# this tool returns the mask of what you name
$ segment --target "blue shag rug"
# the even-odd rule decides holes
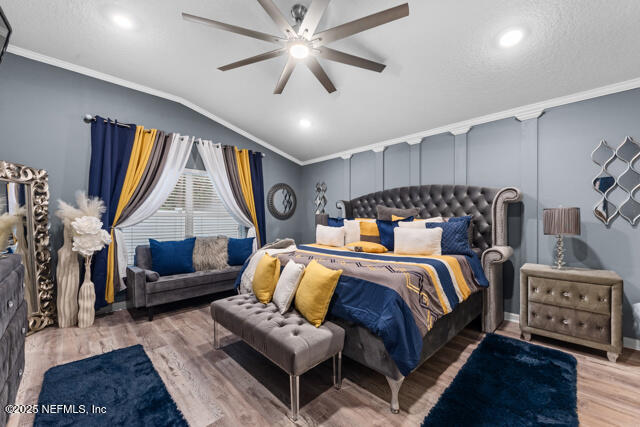
[[[473,353],[424,420],[422,426],[536,426],[543,425],[566,426],[578,426],[576,387],[577,375],[575,358],[567,353],[489,333]]]
[[[166,389],[161,379],[141,345],[137,345],[51,368],[45,374],[41,392],[39,398],[39,410],[35,418],[34,426],[187,426],[185,419]],[[49,413],[43,413],[48,409]]]

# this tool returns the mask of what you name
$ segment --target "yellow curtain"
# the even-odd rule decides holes
[[[114,229],[117,225],[122,212],[129,202],[135,191],[141,179],[149,159],[157,133],[156,129],[145,130],[143,126],[137,126],[134,142],[117,208],[111,231],[111,238],[113,243],[114,236]],[[108,257],[107,272],[105,294],[105,300],[109,303],[113,303],[114,299],[115,257],[115,250],[113,244],[108,247]]]
[[[256,241],[259,247],[263,244],[260,241],[260,235],[257,218],[251,177],[249,154],[249,150],[238,150],[236,147],[236,156],[238,167],[240,182],[244,198],[251,214],[251,219],[256,229]]]

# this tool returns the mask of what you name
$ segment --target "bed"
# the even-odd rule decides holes
[[[346,333],[344,355],[384,375],[391,389],[390,410],[395,413],[399,412],[398,394],[404,378],[448,342],[474,319],[481,315],[483,332],[493,332],[503,320],[502,265],[514,253],[507,243],[507,205],[521,201],[521,192],[516,188],[511,187],[499,189],[473,186],[451,185],[423,185],[391,189],[369,194],[346,201],[338,201],[337,206],[345,218],[375,218],[377,204],[401,209],[418,208],[420,218],[439,216],[446,217],[472,215],[472,249],[477,255],[477,267],[484,273],[488,286],[483,286],[480,273],[474,274],[476,288],[448,310],[444,310],[429,326],[425,335],[420,334],[421,345],[416,345],[410,328],[390,337],[370,325],[360,317],[346,313],[334,300],[329,312],[332,321],[342,326]],[[388,259],[378,255],[346,254],[336,248],[324,248],[317,245],[301,245],[296,253],[284,257],[331,259],[340,267],[353,269],[351,257],[356,257],[360,267],[372,269],[381,264],[406,267],[443,262],[439,259],[426,261],[419,259],[402,260]],[[316,224],[327,224],[329,215],[316,215]],[[346,282],[343,287],[343,294],[333,299],[348,300]],[[391,342],[400,338],[408,342],[400,344],[400,352]],[[422,318],[418,308],[412,314],[417,323]],[[386,278],[378,277],[374,282],[385,283]],[[459,259],[448,263],[462,264],[466,261]],[[403,327],[399,320],[394,327]],[[406,351],[406,361],[403,357],[402,351]]]

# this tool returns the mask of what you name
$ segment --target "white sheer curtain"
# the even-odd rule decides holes
[[[117,226],[114,231],[116,242],[119,276],[119,291],[125,287],[122,278],[126,276],[127,258],[128,251],[126,245],[125,239],[121,229],[135,225],[143,221],[152,215],[160,208],[172,191],[185,167],[193,146],[194,137],[182,136],[176,133],[173,136],[165,165],[161,177],[149,196],[140,207],[134,212],[124,221]]]
[[[248,237],[256,237],[256,232],[255,227],[251,219],[246,216],[238,205],[233,195],[227,174],[222,148],[220,144],[215,144],[211,141],[198,139],[196,143],[197,148],[200,155],[217,192],[230,215],[234,217],[236,221],[249,229],[248,233]],[[254,238],[254,252],[257,248],[257,242]]]

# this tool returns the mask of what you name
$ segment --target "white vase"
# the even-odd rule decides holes
[[[78,303],[79,308],[78,315],[78,327],[83,328],[89,327],[94,323],[95,315],[95,309],[94,307],[96,298],[94,285],[91,279],[91,257],[85,257],[85,273],[84,280],[80,288]]]
[[[64,245],[58,250],[57,279],[57,296],[58,326],[64,328],[74,326],[78,320],[78,298],[79,276],[79,266],[77,253],[72,250],[73,244],[73,233],[70,224],[65,221],[64,230]]]

